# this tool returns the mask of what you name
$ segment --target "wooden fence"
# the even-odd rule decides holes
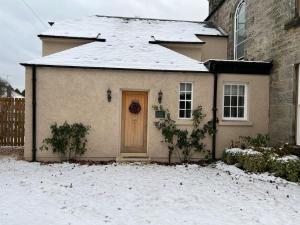
[[[25,99],[19,98],[0,98],[0,146],[24,146],[24,131],[25,111]]]

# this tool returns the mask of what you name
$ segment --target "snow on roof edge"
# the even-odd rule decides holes
[[[167,72],[171,72],[196,73],[209,73],[211,72],[207,69],[208,70],[195,70],[189,69],[191,70],[183,69],[169,69],[149,68],[143,68],[123,67],[112,67],[106,66],[108,67],[103,66],[101,67],[97,66],[71,65],[53,64],[49,64],[43,63],[45,64],[32,63],[28,62],[30,63],[21,63],[19,64],[26,67],[27,66],[47,67],[67,68],[73,68],[92,69],[101,69],[106,70],[104,69],[113,70],[126,70],[145,71],[155,71],[160,72],[158,71]],[[204,65],[203,63],[199,63],[199,64],[203,64]]]

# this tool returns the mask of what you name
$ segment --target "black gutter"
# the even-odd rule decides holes
[[[46,65],[38,64],[24,63],[20,63],[20,65],[25,66],[29,66],[55,68],[68,68],[87,69],[94,69],[92,70],[99,69],[106,70],[129,71],[141,71],[160,72],[171,72],[190,73],[212,73],[209,71],[202,71],[184,70],[175,70],[157,69],[145,69],[127,68],[120,68],[102,67],[98,67],[80,66],[74,66],[56,65]]]
[[[35,162],[36,160],[36,154],[37,150],[36,145],[36,66],[33,65],[32,68],[32,162]]]
[[[50,38],[65,39],[83,40],[92,41],[106,42],[106,39],[100,38],[96,38],[82,37],[66,36],[59,36],[47,35],[39,34],[41,35],[36,35],[40,38]]]
[[[166,41],[160,40],[157,40],[153,41],[149,41],[150,44],[180,44],[195,45],[201,45],[207,43],[203,41],[201,42],[193,42],[177,41]]]
[[[212,124],[213,128],[212,143],[212,160],[215,160],[216,158],[216,144],[217,126],[217,98],[218,80],[218,74],[216,71],[214,74],[214,87],[213,104],[213,110],[212,108],[213,114],[213,119]]]
[[[254,61],[248,61],[228,60],[209,60],[204,63],[204,64],[209,70],[212,73],[219,72],[217,73],[242,74],[246,74],[265,75],[269,75],[273,65],[272,62]]]

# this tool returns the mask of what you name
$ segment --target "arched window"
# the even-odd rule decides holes
[[[245,10],[246,6],[245,1],[241,1],[236,10],[235,16],[234,43],[234,58],[238,60],[240,60],[244,58],[244,54],[246,35],[245,25],[246,19]]]

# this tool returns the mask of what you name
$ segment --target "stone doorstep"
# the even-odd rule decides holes
[[[121,153],[120,156],[119,155],[116,159],[116,162],[141,162],[150,163],[151,161],[150,157],[145,153]]]

